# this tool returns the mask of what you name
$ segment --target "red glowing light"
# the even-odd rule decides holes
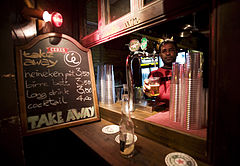
[[[54,26],[59,27],[61,26],[63,22],[63,18],[61,14],[56,12],[52,13],[51,23],[52,22]]]

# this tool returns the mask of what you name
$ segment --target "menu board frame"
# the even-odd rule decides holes
[[[25,45],[16,47],[16,56],[17,78],[20,109],[20,116],[23,135],[30,135],[54,130],[58,129],[92,122],[100,120],[99,108],[98,104],[95,80],[91,50],[82,46],[80,43],[68,35],[56,33],[47,33],[33,38],[30,42]],[[59,101],[55,100],[47,101],[43,104],[40,103],[41,108],[34,108],[26,105],[29,98],[33,98],[39,102],[43,102],[36,99],[39,94],[45,91],[40,89],[38,93],[26,94],[28,88],[41,85],[43,90],[45,87],[53,89],[52,83],[38,83],[38,78],[34,79],[34,84],[30,86],[26,84],[26,81],[28,76],[24,70],[27,67],[29,71],[39,66],[39,72],[46,63],[39,65],[39,63],[31,68],[30,62],[23,61],[26,55],[31,55],[32,60],[34,60],[36,52],[31,52],[33,48],[38,47],[37,48],[41,53],[37,52],[37,56],[42,55],[42,58],[45,54],[44,60],[48,60],[55,65],[46,55],[52,58],[54,55],[59,54],[61,59],[56,59],[55,62],[63,61],[62,57],[65,56],[67,51],[71,51],[71,48],[64,48],[65,44],[71,46],[76,50],[71,52],[79,56],[82,60],[82,64],[86,69],[80,73],[86,73],[87,76],[81,75],[81,78],[75,78],[77,75],[76,69],[80,70],[81,64],[79,68],[73,67],[71,71],[75,71],[75,76],[73,73],[72,76],[73,82],[68,84],[66,89],[60,86],[55,90],[49,91],[45,94],[44,98],[50,97],[46,95],[52,95],[54,97],[59,97]],[[73,88],[80,88],[79,80],[83,86],[83,81],[89,86],[86,93],[89,93],[90,97],[86,96],[92,100],[88,101],[80,95],[81,99],[72,100],[73,96],[79,92],[78,89]],[[36,110],[43,113],[37,117],[37,115],[30,117],[27,112],[33,112]],[[48,108],[56,107],[53,109],[59,109],[57,105],[63,105],[58,112],[53,112]],[[51,39],[54,44],[53,46],[46,47],[46,45]],[[69,101],[74,103],[73,106],[69,106],[66,101],[70,97]],[[65,92],[65,98],[57,96],[56,93],[63,95]],[[90,102],[89,107],[85,106],[84,108],[80,107],[87,104],[86,103]],[[66,65],[66,72],[69,72],[69,66]],[[64,66],[60,66],[60,70],[64,70]],[[53,52],[51,54],[47,54],[48,50]],[[64,44],[57,45],[64,40]],[[41,56],[36,58],[41,60]],[[77,59],[72,57],[72,61]],[[49,107],[44,107],[44,104],[47,105]],[[65,119],[63,118],[63,114],[65,114]],[[83,77],[85,80],[80,81]],[[52,105],[48,103],[52,101]],[[28,111],[30,107],[32,111]],[[45,42],[44,45],[40,42]],[[44,48],[39,47],[43,45]],[[46,78],[40,78],[43,80]],[[75,94],[71,94],[72,91]],[[46,85],[46,87],[42,86]]]

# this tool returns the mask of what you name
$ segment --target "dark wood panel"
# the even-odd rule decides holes
[[[212,26],[211,33],[212,41],[211,45],[212,49],[209,66],[210,70],[210,88],[209,103],[210,107],[209,113],[210,137],[209,144],[214,165],[237,165],[234,163],[238,162],[239,154],[239,134],[238,132],[240,128],[239,117],[240,116],[239,111],[240,104],[239,103],[239,95],[240,91],[238,71],[239,71],[239,63],[240,57],[238,51],[240,42],[239,38],[240,34],[240,26],[239,17],[240,1],[236,0],[228,1],[216,0],[212,2]]]
[[[18,100],[16,84],[16,77],[14,58],[14,48],[11,31],[12,26],[14,21],[17,21],[13,18],[17,18],[16,13],[17,9],[23,4],[20,0],[11,0],[9,1],[3,1],[1,9],[2,19],[3,21],[0,28],[1,43],[0,46],[1,53],[0,70],[0,89],[1,93],[0,98],[0,147],[1,163],[7,163],[7,165],[13,165],[24,166],[24,158],[22,140],[19,117],[18,104]]]

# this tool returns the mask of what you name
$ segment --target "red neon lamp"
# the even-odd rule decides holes
[[[61,14],[57,12],[53,12],[52,14],[49,14],[48,11],[44,11],[37,9],[30,8],[24,7],[26,8],[23,8],[22,12],[23,16],[27,17],[31,17],[35,18],[42,19],[46,22],[51,22],[54,26],[59,27],[61,26],[63,22],[63,18]]]
[[[54,13],[50,14],[46,11],[44,11],[43,14],[43,20],[46,22],[50,22],[48,21],[52,22],[53,25],[57,27],[60,27],[61,26],[63,22],[63,18],[61,14],[57,12],[52,12]]]
[[[60,27],[61,26],[63,22],[63,18],[61,14],[57,12],[56,12],[52,13],[52,15],[51,20],[53,24],[57,27]]]

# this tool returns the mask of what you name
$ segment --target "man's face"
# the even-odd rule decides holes
[[[172,66],[172,62],[175,62],[176,61],[177,51],[175,47],[172,43],[168,43],[164,44],[161,48],[160,57],[161,57],[163,62],[165,66],[169,66],[170,67]]]

